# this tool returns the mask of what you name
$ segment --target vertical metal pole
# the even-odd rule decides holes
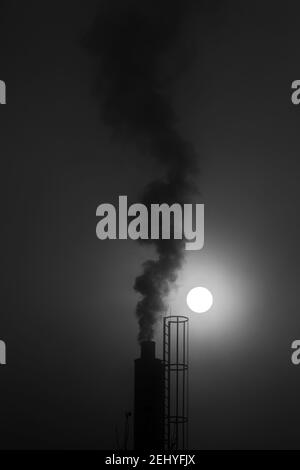
[[[181,413],[183,417],[182,432],[182,448],[185,449],[185,431],[186,425],[184,421],[185,413],[185,386],[186,368],[185,370],[186,364],[186,356],[185,352],[186,344],[186,324],[184,321],[183,326],[183,367],[182,388],[182,409]]]
[[[170,363],[171,347],[171,341],[170,326],[170,322],[168,322],[168,372],[168,418],[167,416],[168,424],[168,449],[172,448],[171,447],[171,420],[170,416],[171,412],[171,400],[170,402],[171,396],[170,392],[171,382],[170,384],[171,376],[171,367]]]
[[[178,431],[179,425],[178,426],[179,413],[179,322],[177,317],[176,322],[176,372],[176,421],[176,435],[175,439],[176,445],[176,449],[178,449]]]
[[[166,318],[164,318],[163,321],[163,356],[164,376],[164,448],[166,445],[166,416],[167,396],[167,388],[166,369]]]
[[[186,400],[187,406],[186,414],[187,420],[187,425],[186,423],[187,430],[186,435],[187,433],[187,438],[186,449],[188,449],[189,445],[189,325],[187,325],[187,396]]]

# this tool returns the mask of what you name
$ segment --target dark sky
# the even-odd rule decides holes
[[[95,63],[82,46],[82,38],[89,29],[104,2],[94,0],[26,2],[12,0],[1,3],[0,56],[0,78],[8,84],[7,106],[0,106],[1,198],[1,293],[0,338],[7,343],[7,366],[0,368],[0,448],[114,448],[116,425],[122,435],[124,411],[132,409],[133,379],[133,359],[138,356],[137,326],[134,314],[137,298],[133,288],[134,280],[151,251],[131,241],[99,241],[95,234],[97,206],[103,202],[117,202],[118,195],[125,194],[135,202],[144,186],[161,172],[159,164],[141,153],[132,141],[119,138],[101,119],[98,100],[94,91]],[[300,337],[298,285],[299,279],[299,160],[300,148],[299,129],[300,109],[290,103],[290,83],[299,77],[299,3],[290,0],[271,7],[269,2],[228,0],[220,10],[217,2],[210,2],[210,8],[197,9],[184,33],[184,49],[176,49],[181,71],[169,87],[181,134],[194,145],[201,167],[198,183],[205,203],[205,246],[202,251],[189,253],[182,275],[182,287],[174,302],[175,313],[187,313],[179,293],[197,285],[206,285],[214,294],[214,309],[202,316],[190,315],[190,447],[200,449],[237,448],[299,448],[299,408],[300,371],[290,361],[290,342]],[[187,50],[191,52],[187,65],[182,58]]]

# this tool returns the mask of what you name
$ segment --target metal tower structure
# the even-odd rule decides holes
[[[165,445],[165,450],[183,450],[188,448],[188,344],[189,340],[188,325],[189,319],[184,316],[171,316],[164,317],[163,332],[163,354],[164,376],[164,385],[165,389],[164,393]]]

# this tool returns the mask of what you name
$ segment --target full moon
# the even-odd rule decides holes
[[[207,311],[212,307],[213,301],[213,297],[211,293],[207,288],[203,287],[195,287],[188,292],[186,300],[188,306],[193,312],[198,313],[203,313]]]

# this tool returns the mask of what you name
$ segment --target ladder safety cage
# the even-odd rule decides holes
[[[164,317],[163,332],[163,353],[164,375],[164,403],[165,435],[164,439],[165,445],[165,450],[186,450],[188,447],[188,349],[189,335],[188,331],[189,321],[188,317],[182,316],[170,316]]]

